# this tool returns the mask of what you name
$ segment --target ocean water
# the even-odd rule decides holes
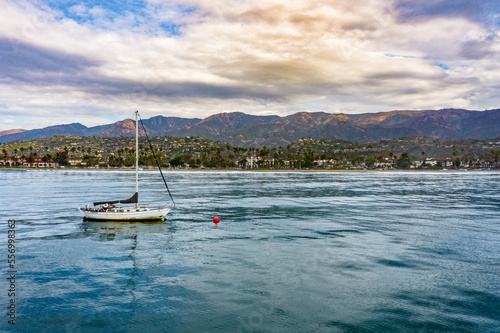
[[[5,314],[0,320],[0,331],[32,332],[500,332],[500,173],[451,173],[401,172],[330,173],[165,172],[177,206],[163,223],[112,223],[84,222],[75,207],[100,199],[129,198],[135,189],[133,172],[120,172],[31,170],[0,170],[1,198],[1,305]],[[7,322],[7,219],[16,219],[16,327]],[[150,203],[170,201],[157,172],[141,172],[140,201]],[[215,215],[222,220],[216,230],[212,221]]]

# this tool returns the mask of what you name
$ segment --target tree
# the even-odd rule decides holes
[[[351,159],[351,164],[354,166],[359,165],[363,159],[362,158],[362,157],[358,155],[359,156],[353,156]]]
[[[2,150],[2,151],[4,155],[3,158],[4,164],[4,166],[7,160],[7,154],[8,156],[7,151],[4,147]]]
[[[265,158],[270,152],[269,148],[268,150],[266,146],[263,146],[263,147],[260,151],[259,155],[263,158]]]
[[[173,166],[182,166],[184,165],[184,161],[183,161],[181,156],[176,156],[176,157],[170,160],[170,165]]]
[[[246,159],[248,158],[244,157],[238,161],[238,164],[240,168],[244,168],[245,169],[247,165],[248,160]]]
[[[500,151],[500,150],[496,151],[495,150],[491,150],[491,154],[493,155],[495,163],[497,163],[499,161]]]
[[[90,166],[94,166],[98,164],[98,162],[93,155],[86,154],[83,156],[83,160],[86,161],[87,165]]]
[[[375,163],[377,160],[376,154],[374,152],[374,154],[366,159],[365,160],[366,165],[369,167],[373,167]]]
[[[287,156],[288,161],[291,163],[295,160],[295,156],[291,153],[290,152]]]
[[[109,157],[108,164],[111,166],[118,167],[123,165],[123,158],[119,157],[115,157],[114,155],[110,155]]]
[[[302,167],[305,168],[312,168],[314,165],[314,155],[312,150],[310,148],[304,155],[304,160],[302,164]]]
[[[407,152],[404,152],[399,159],[396,160],[396,165],[398,168],[405,169],[410,167],[411,163],[409,156]]]
[[[66,166],[69,165],[68,158],[68,154],[65,150],[64,152],[57,152],[55,156],[54,157],[54,161],[57,163],[62,166]]]

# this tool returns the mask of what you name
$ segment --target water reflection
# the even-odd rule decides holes
[[[136,316],[142,317],[143,315],[140,310],[142,302],[150,297],[149,287],[157,276],[163,276],[169,272],[169,268],[163,261],[165,250],[170,248],[176,228],[170,223],[165,221],[129,222],[110,222],[84,221],[81,225],[84,235],[95,241],[107,243],[116,249],[108,252],[115,253],[108,258],[91,258],[95,263],[97,259],[103,265],[110,262],[118,263],[119,268],[114,272],[107,273],[117,275],[111,288],[100,293],[101,299],[106,304],[113,299],[123,305],[121,319],[130,322],[134,322]],[[100,318],[101,324],[94,320],[97,328],[110,328],[114,322],[108,318],[103,319],[103,313],[97,312],[95,316]]]
[[[98,236],[99,240],[106,241],[110,241],[114,240],[118,237],[122,238],[137,239],[137,236],[148,234],[170,234],[175,232],[175,228],[172,224],[165,221],[158,221],[136,222],[131,223],[129,222],[108,222],[88,221],[84,221],[81,226],[84,233],[88,236]]]

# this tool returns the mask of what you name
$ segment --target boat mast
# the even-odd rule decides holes
[[[136,192],[138,196],[138,193],[138,170],[138,110],[136,110],[135,115],[136,134],[135,132],[136,140],[136,144],[135,151],[136,155],[135,159],[136,165]],[[135,207],[137,208],[138,206],[138,202],[136,202]]]

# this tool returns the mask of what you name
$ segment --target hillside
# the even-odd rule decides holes
[[[10,129],[12,130],[0,131],[0,137],[6,135],[21,133],[27,131],[26,129]]]
[[[460,109],[442,109],[417,111],[399,110],[387,112],[356,114],[334,114],[322,112],[300,112],[285,117],[273,116],[256,116],[239,112],[215,114],[204,119],[171,117],[158,116],[142,120],[150,136],[163,136],[182,137],[193,136],[222,141],[241,146],[258,146],[277,147],[286,145],[301,138],[332,139],[364,143],[400,137],[428,137],[462,139],[476,139],[481,140],[500,137],[500,109],[484,111],[472,111]],[[16,133],[5,131],[0,133],[0,142],[9,142],[17,140],[28,140],[56,135],[117,137],[134,135],[134,123],[130,118],[116,123],[89,128],[79,123],[59,125]]]
[[[349,115],[341,114],[330,114],[322,112],[309,113],[303,112],[280,118],[271,123],[255,125],[247,129],[228,132],[221,135],[221,140],[245,146],[265,145],[269,147],[282,146],[299,139],[307,137],[322,139],[337,139],[361,143],[374,142],[384,139],[391,139],[395,137],[429,137],[463,139],[483,139],[500,137],[500,109],[480,112],[456,109],[443,109],[445,110],[413,111],[395,111],[370,114]]]
[[[234,111],[233,113],[222,113],[213,115],[201,120],[197,123],[184,126],[166,131],[164,134],[172,136],[182,137],[183,136],[196,136],[216,140],[223,134],[226,133],[240,130],[244,130],[251,127],[269,123],[279,118],[278,116],[256,116]]]

